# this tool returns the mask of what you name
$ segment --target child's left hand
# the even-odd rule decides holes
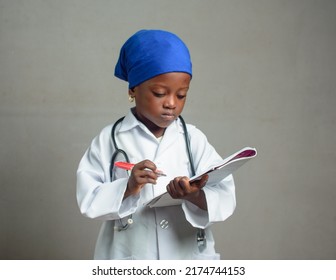
[[[205,203],[206,205],[204,193],[202,189],[206,184],[208,179],[208,175],[205,175],[201,177],[201,179],[196,181],[191,184],[189,182],[189,178],[187,177],[177,177],[172,180],[167,186],[167,191],[173,199],[183,199],[188,200],[195,204],[199,206],[202,205],[201,209],[202,208],[204,208]]]

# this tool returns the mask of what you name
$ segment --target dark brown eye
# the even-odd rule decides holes
[[[165,96],[165,94],[164,93],[154,92],[153,91],[154,96],[159,97],[160,98]]]

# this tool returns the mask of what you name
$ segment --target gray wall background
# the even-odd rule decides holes
[[[113,71],[120,47],[127,38],[139,29],[148,28],[166,29],[176,33],[188,44],[193,58],[194,75],[184,114],[185,119],[196,125],[207,134],[210,141],[224,157],[245,146],[252,146],[258,148],[259,156],[236,173],[237,197],[237,209],[233,216],[223,223],[214,225],[217,248],[223,259],[336,259],[336,181],[335,177],[336,157],[335,147],[336,139],[336,2],[332,0],[234,0],[171,0],[167,1],[145,0],[140,1],[122,0],[58,0],[0,0],[0,188],[0,259],[91,259],[100,223],[81,216],[77,208],[75,196],[75,174],[79,160],[92,139],[102,128],[124,114],[130,106],[127,99],[127,84],[113,77]]]

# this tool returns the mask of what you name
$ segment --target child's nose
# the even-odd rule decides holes
[[[171,108],[172,109],[176,107],[176,97],[172,96],[167,96],[165,100],[164,106],[168,108]]]

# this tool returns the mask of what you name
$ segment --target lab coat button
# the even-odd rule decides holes
[[[160,222],[160,226],[163,230],[164,229],[168,228],[169,224],[170,223],[166,220],[164,219]]]

